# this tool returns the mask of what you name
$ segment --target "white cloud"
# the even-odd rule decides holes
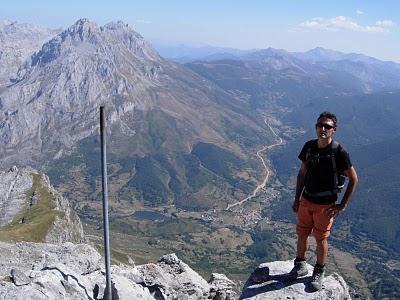
[[[357,9],[356,12],[357,15],[361,15],[365,13],[361,10]]]
[[[342,16],[338,16],[336,17],[327,19],[322,17],[312,18],[311,20],[307,20],[299,24],[296,28],[309,31],[311,30],[332,31],[346,30],[350,31],[363,32],[379,33],[388,32],[390,27],[392,27],[396,24],[390,20],[386,20],[378,21],[372,25],[364,25],[360,24],[348,17]]]
[[[396,24],[393,21],[389,20],[381,20],[383,21],[378,21],[374,24],[377,26],[387,28],[392,27]]]

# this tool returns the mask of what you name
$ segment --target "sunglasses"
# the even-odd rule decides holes
[[[316,127],[321,128],[325,127],[324,128],[329,130],[335,127],[331,125],[326,123],[318,122],[317,124],[316,122]]]

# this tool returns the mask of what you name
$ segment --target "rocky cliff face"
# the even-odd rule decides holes
[[[142,90],[153,84],[152,80],[157,74],[157,68],[161,58],[145,42],[141,36],[122,23],[115,23],[101,27],[83,18],[42,46],[41,50],[37,52],[19,69],[15,83],[0,95],[0,107],[4,113],[0,130],[4,149],[19,148],[19,154],[15,155],[3,153],[5,158],[11,155],[18,162],[23,158],[31,160],[33,155],[53,148],[55,143],[70,147],[75,141],[87,136],[96,129],[97,121],[96,115],[99,105],[107,103],[111,108],[118,97],[119,103],[115,103],[118,111],[125,112],[140,104],[144,104],[144,97],[135,97],[128,103],[123,103],[127,94],[133,95],[133,90]]]
[[[102,259],[98,252],[89,245],[66,243],[62,245],[23,243],[12,244],[0,242],[0,299],[103,299],[105,287],[105,275],[102,269]],[[209,283],[173,254],[162,256],[158,262],[137,266],[111,266],[113,299],[218,299],[222,300],[234,299],[236,295],[233,291],[234,283],[222,274],[213,274]]]
[[[12,80],[16,78],[18,69],[23,63],[27,59],[36,51],[40,49],[44,42],[48,41],[52,37],[59,33],[59,30],[52,30],[35,25],[15,22],[13,21],[6,20],[0,23],[0,87],[12,84]]]
[[[61,196],[51,185],[47,176],[39,173],[33,169],[29,168],[18,169],[16,166],[9,170],[0,173],[0,239],[4,240],[48,242],[51,243],[60,243],[68,241],[73,242],[80,242],[84,240],[82,225],[77,214],[70,207],[68,200]]]
[[[33,182],[33,178],[29,174],[28,172],[20,172],[15,166],[9,170],[5,172],[0,172],[0,226],[4,226],[9,224],[12,222],[16,215],[20,213],[25,207],[29,205],[26,193],[32,186]]]

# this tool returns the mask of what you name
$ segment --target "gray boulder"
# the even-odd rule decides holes
[[[11,269],[11,279],[12,281],[16,286],[20,286],[27,285],[31,282],[30,278],[25,275],[24,273],[17,269]]]

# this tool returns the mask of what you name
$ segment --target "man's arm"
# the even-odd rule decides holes
[[[299,205],[299,203],[300,197],[303,191],[304,187],[305,176],[307,171],[307,166],[305,162],[302,162],[297,176],[296,187],[296,192],[294,201],[292,207],[294,212],[297,212]]]
[[[344,212],[346,209],[349,203],[356,188],[356,186],[358,182],[358,177],[356,171],[353,166],[343,172],[349,178],[349,182],[342,200],[340,204],[338,204],[333,208],[330,210],[330,214],[334,217],[335,217],[340,213]]]

